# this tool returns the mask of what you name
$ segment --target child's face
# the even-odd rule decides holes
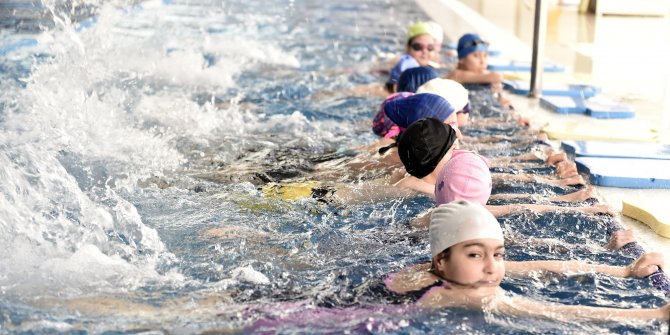
[[[487,70],[488,60],[488,52],[484,51],[477,51],[469,54],[464,58],[459,61],[460,66],[463,70],[474,71],[472,72],[482,73]]]
[[[463,139],[463,136],[459,129],[460,123],[459,125],[457,113],[453,113],[443,122],[446,124],[451,126],[454,130],[456,133],[457,139]],[[454,145],[452,145],[452,148],[457,147],[457,143],[454,143]]]
[[[505,273],[504,260],[504,246],[503,241],[492,239],[476,239],[458,243],[450,248],[451,252],[450,257],[438,259],[435,264],[437,270],[444,278],[457,285],[464,286],[468,288],[493,287],[497,287],[503,279]]]
[[[413,38],[412,42],[408,45],[407,49],[407,53],[411,56],[422,66],[428,66],[430,61],[434,60],[436,58],[437,52],[436,42],[435,38],[428,34],[423,34]]]
[[[466,126],[468,123],[469,117],[469,113],[458,112],[456,113],[457,117],[457,121],[459,128],[462,127]]]

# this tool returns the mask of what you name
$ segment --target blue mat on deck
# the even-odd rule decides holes
[[[579,157],[595,157],[618,158],[634,158],[651,159],[670,160],[670,145],[665,144],[645,143],[621,142],[591,141],[563,141],[561,144],[562,149],[567,153]]]
[[[588,173],[592,184],[601,186],[627,188],[659,188],[666,189],[670,188],[670,160],[631,158],[582,157],[577,157],[575,161],[580,172]]]
[[[614,101],[603,99],[590,99],[585,101],[586,113],[594,118],[609,119],[634,118],[635,114],[634,110],[629,106],[622,104],[618,103]]]
[[[501,60],[490,60],[487,68],[492,71],[507,71],[530,72],[531,70],[531,61]],[[547,62],[544,62],[544,72],[551,73],[565,72],[565,67],[563,66]]]
[[[586,100],[579,96],[544,96],[539,99],[541,105],[557,113],[564,114],[586,114],[595,118],[608,119],[613,119],[632,118],[636,115],[632,108],[609,99],[598,97]]]
[[[542,96],[562,96],[584,98],[589,98],[601,93],[601,88],[596,86],[573,84],[553,84],[549,83],[542,86]],[[523,95],[528,95],[530,91],[530,82],[525,80],[504,80],[503,83],[504,87],[516,94]]]
[[[545,107],[557,113],[564,114],[582,114],[586,113],[586,108],[584,104],[584,100],[580,97],[564,96],[544,96],[540,98],[540,105]]]

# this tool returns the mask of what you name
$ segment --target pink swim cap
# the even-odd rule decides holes
[[[438,205],[449,203],[455,200],[465,200],[479,203],[485,205],[491,193],[492,187],[492,180],[488,162],[485,158],[471,151],[460,150],[456,150],[451,158],[443,168],[437,178],[435,189],[435,197]]]

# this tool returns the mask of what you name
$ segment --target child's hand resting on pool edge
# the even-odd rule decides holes
[[[587,207],[583,207],[583,212],[585,213],[600,214],[600,213],[605,214],[609,214],[613,216],[616,215],[616,210],[615,212],[614,208],[607,204],[595,204],[595,205]]]
[[[644,278],[656,272],[663,266],[664,262],[664,258],[662,254],[657,252],[652,252],[650,253],[646,253],[629,265],[627,267],[627,273],[626,277]]]
[[[549,150],[547,154],[548,155],[546,161],[545,159],[545,164],[550,165],[555,165],[559,163],[560,162],[569,160],[568,159],[567,154],[564,152],[556,152],[552,150]]]
[[[606,249],[611,250],[618,250],[629,243],[635,242],[636,240],[631,230],[619,230],[612,233],[609,240],[608,244],[606,245]]]
[[[576,164],[572,162],[565,160],[566,161],[557,162],[559,163],[555,164],[556,168],[556,173],[559,178],[568,178],[573,177],[578,175],[578,172]]]

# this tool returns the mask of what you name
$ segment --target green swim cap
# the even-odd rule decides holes
[[[408,40],[420,35],[425,34],[430,34],[432,37],[432,27],[426,22],[424,22],[420,21],[413,24],[408,27],[407,36],[408,34]]]
[[[437,43],[441,44],[443,41],[444,34],[441,26],[435,22],[431,21],[427,22],[419,21],[409,26],[407,32],[407,36],[408,40],[420,35],[424,34],[428,34],[435,38]]]

